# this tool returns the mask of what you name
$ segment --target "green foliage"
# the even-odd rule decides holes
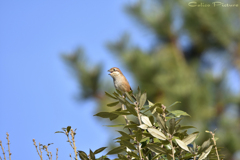
[[[105,93],[111,98],[118,101],[106,106],[112,107],[120,102],[121,107],[112,112],[101,112],[94,115],[103,118],[108,118],[112,120],[114,114],[117,118],[122,116],[126,119],[126,124],[112,125],[108,127],[122,127],[123,130],[117,132],[121,135],[115,139],[115,142],[119,144],[118,146],[109,150],[106,155],[99,156],[98,154],[105,150],[108,147],[102,147],[94,151],[90,149],[88,155],[85,151],[77,150],[75,143],[76,128],[74,131],[70,125],[65,128],[62,128],[62,131],[57,131],[54,133],[61,133],[66,135],[69,143],[75,154],[75,160],[78,160],[78,156],[82,160],[109,160],[108,155],[115,155],[119,158],[115,158],[115,160],[127,160],[131,159],[142,160],[171,160],[171,159],[175,160],[194,159],[202,160],[206,158],[215,159],[219,160],[225,156],[219,155],[216,143],[217,138],[215,137],[215,133],[208,131],[205,132],[212,134],[212,138],[207,140],[200,145],[196,145],[196,140],[199,136],[199,132],[189,133],[188,129],[196,128],[193,126],[182,126],[180,123],[184,118],[189,116],[186,112],[178,110],[170,110],[171,105],[167,107],[160,103],[153,103],[149,101],[145,104],[147,100],[147,93],[142,93],[138,88],[138,92],[135,96],[137,100],[133,102],[131,97],[126,92],[123,97],[120,92],[114,92],[113,94]],[[48,151],[48,146],[52,144],[45,145],[39,144],[39,152],[35,140],[33,140],[34,144],[41,159],[42,159],[42,155],[41,148],[46,151],[49,159],[50,160],[52,159],[52,153]],[[129,121],[128,116],[135,117],[136,121]],[[58,153],[56,153],[56,160],[58,157]],[[128,132],[123,131],[127,128]]]
[[[111,126],[109,127],[117,127],[121,126],[124,128],[128,128],[130,132],[118,131],[121,136],[115,139],[118,144],[120,145],[110,150],[105,156],[114,154],[118,156],[117,160],[118,159],[150,159],[148,160],[157,159],[188,159],[192,158],[201,160],[209,157],[211,152],[213,153],[215,152],[214,145],[216,148],[216,140],[211,141],[210,138],[201,145],[196,145],[195,140],[199,137],[199,132],[188,133],[188,129],[196,127],[192,126],[182,126],[180,123],[183,118],[190,115],[183,111],[179,110],[168,110],[171,108],[165,106],[160,103],[153,104],[148,100],[148,105],[144,105],[147,99],[146,93],[141,94],[140,89],[136,95],[138,101],[132,102],[130,96],[123,97],[115,91],[113,94],[106,93],[109,97],[114,99],[118,99],[119,103],[126,106],[126,110],[122,107],[118,108],[114,113],[118,115],[132,116],[138,118],[138,122],[130,121],[131,124]],[[112,112],[101,112],[95,115],[104,118],[108,118],[111,120],[113,112]],[[211,158],[222,158],[215,154],[211,154]],[[113,103],[106,105],[113,108]],[[150,109],[151,113],[146,114]],[[82,153],[80,154],[84,155],[87,153]],[[115,101],[114,104],[118,104]]]

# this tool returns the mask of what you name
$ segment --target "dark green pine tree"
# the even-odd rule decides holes
[[[230,115],[230,117],[228,112],[240,107],[239,93],[233,93],[226,85],[229,78],[229,74],[232,69],[236,69],[240,73],[240,13],[239,7],[224,7],[222,6],[214,7],[211,1],[200,1],[196,4],[210,4],[210,7],[190,7],[187,1],[175,1],[169,0],[145,1],[141,0],[134,5],[126,7],[127,13],[137,21],[140,27],[148,33],[153,35],[155,39],[149,42],[151,47],[147,50],[137,46],[132,45],[130,35],[125,33],[120,39],[115,42],[109,43],[108,47],[117,58],[121,59],[125,67],[130,71],[134,78],[140,88],[147,91],[149,100],[156,102],[161,102],[167,106],[176,101],[180,101],[182,103],[174,106],[189,113],[192,117],[188,119],[188,123],[198,127],[201,131],[217,129],[217,135],[221,140],[217,143],[223,147],[226,154],[226,159],[230,159],[235,152],[240,149],[239,137],[240,133],[239,123],[240,119],[239,113],[235,117]],[[105,82],[100,82],[101,70],[101,64],[94,67],[88,67],[83,53],[80,49],[68,56],[64,55],[64,59],[68,62],[75,74],[81,90],[80,97],[85,98],[96,98],[102,111],[108,102],[109,104],[109,99],[104,95],[104,91],[111,90]],[[231,4],[240,4],[239,1],[231,1]],[[221,67],[215,67],[218,63]]]

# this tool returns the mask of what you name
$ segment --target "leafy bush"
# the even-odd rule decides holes
[[[147,99],[147,94],[145,93],[141,94],[141,92],[138,88],[138,92],[135,96],[136,102],[129,93],[125,93],[125,96],[121,96],[121,92],[117,91],[112,94],[106,93],[110,98],[117,100],[118,101],[108,104],[109,108],[115,106],[119,103],[123,106],[112,112],[100,112],[95,115],[112,120],[124,115],[126,121],[126,125],[115,125],[111,127],[117,127],[121,126],[129,129],[129,133],[117,131],[122,135],[116,139],[120,146],[112,149],[106,155],[114,154],[118,154],[119,159],[146,159],[150,160],[157,159],[191,159],[191,158],[200,160],[208,157],[212,159],[220,158],[219,157],[216,145],[216,141],[214,137],[214,133],[207,131],[212,134],[213,138],[207,140],[200,146],[196,145],[195,140],[198,136],[200,132],[195,132],[188,134],[188,129],[196,127],[192,126],[183,126],[179,124],[184,117],[189,116],[186,112],[179,110],[175,110],[169,111],[169,108],[173,105],[167,107],[160,103],[153,104],[152,102],[148,101],[148,105],[144,105]],[[138,122],[128,120],[126,116],[132,116],[137,118]],[[125,105],[126,111],[124,108]]]
[[[75,142],[74,138],[76,134],[76,130],[72,130],[71,126],[61,129],[64,131],[58,131],[55,133],[62,133],[66,135],[70,144],[74,151],[76,160],[80,157],[81,160],[109,160],[108,155],[116,155],[119,157],[114,159],[116,160],[120,159],[125,160],[133,159],[140,160],[148,160],[161,159],[168,160],[175,159],[179,160],[188,159],[200,160],[205,159],[219,159],[223,157],[222,155],[218,156],[218,151],[216,143],[215,133],[208,131],[205,132],[212,134],[212,138],[205,141],[202,145],[197,145],[194,141],[199,137],[199,132],[188,133],[188,130],[196,127],[192,126],[185,126],[180,124],[180,123],[184,117],[189,116],[186,112],[179,110],[174,110],[170,111],[169,109],[178,102],[175,103],[167,107],[160,103],[153,103],[149,101],[147,105],[145,105],[147,98],[147,93],[142,93],[139,88],[137,95],[132,95],[132,93],[126,93],[122,97],[121,92],[117,91],[112,94],[107,93],[105,94],[116,101],[107,105],[110,107],[117,107],[115,111],[107,112],[100,112],[95,115],[104,118],[108,118],[113,120],[119,117],[124,117],[126,124],[111,125],[108,127],[121,127],[128,130],[128,132],[118,131],[121,136],[115,139],[119,146],[112,149],[105,155],[96,158],[96,155],[106,149],[107,147],[100,148],[95,151],[90,150],[89,154],[85,153],[84,151],[76,150]],[[47,145],[43,149],[47,151]],[[130,120],[129,117],[136,120]],[[50,160],[52,156],[48,156]],[[121,107],[118,107],[119,103]]]

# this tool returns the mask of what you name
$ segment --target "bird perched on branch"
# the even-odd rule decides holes
[[[114,85],[116,89],[122,92],[123,95],[125,92],[129,92],[133,90],[131,88],[129,84],[129,83],[126,78],[123,74],[119,68],[115,67],[112,68],[108,70],[111,73],[109,74],[113,79]]]

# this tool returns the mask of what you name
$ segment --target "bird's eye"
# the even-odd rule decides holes
[[[116,71],[115,67],[113,70],[114,71]]]

